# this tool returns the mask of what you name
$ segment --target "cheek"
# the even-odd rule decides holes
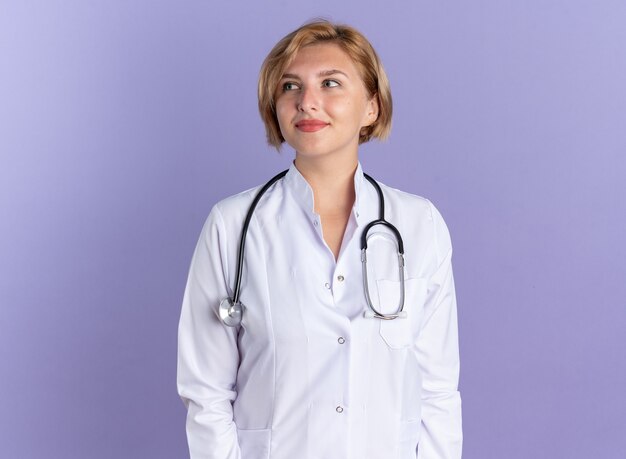
[[[283,131],[285,126],[287,126],[288,120],[290,119],[290,115],[287,112],[285,104],[277,100],[275,109],[276,113],[276,118],[277,118],[280,130]]]
[[[292,94],[282,94],[275,98],[275,104],[277,116],[280,113],[292,113],[295,106],[294,98]]]
[[[337,119],[344,119],[352,113],[354,109],[352,101],[346,98],[340,97],[335,98],[330,98],[325,101],[324,105],[324,109],[328,114]]]
[[[325,109],[334,116],[343,119],[352,123],[361,123],[365,109],[365,104],[354,95],[350,95],[350,97],[339,97],[336,99],[330,99],[326,101]]]
[[[352,125],[358,128],[360,128],[364,118],[364,108],[362,104],[355,102],[351,102],[346,104],[341,107],[341,114],[344,119]]]

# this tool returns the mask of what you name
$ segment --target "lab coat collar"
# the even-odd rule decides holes
[[[284,179],[285,186],[287,187],[298,203],[305,211],[315,215],[313,190],[297,168],[293,161]],[[359,161],[354,175],[355,201],[353,208],[353,213],[357,222],[359,221],[360,209],[360,193],[363,188],[362,185],[364,178],[361,164]]]

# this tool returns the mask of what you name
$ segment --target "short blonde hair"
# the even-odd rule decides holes
[[[353,61],[359,70],[369,97],[377,96],[378,108],[378,116],[374,124],[362,128],[358,143],[368,142],[371,138],[386,139],[391,129],[392,101],[389,82],[381,62],[373,47],[363,34],[350,26],[332,23],[325,20],[318,20],[304,25],[282,38],[269,53],[261,67],[258,85],[258,103],[260,114],[265,125],[268,143],[279,150],[285,140],[281,133],[275,109],[275,97],[278,84],[285,70],[291,63],[300,49],[306,46],[322,43],[336,43]]]

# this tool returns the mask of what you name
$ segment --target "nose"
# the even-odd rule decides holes
[[[304,112],[310,111],[314,111],[318,110],[320,104],[318,91],[317,91],[309,86],[306,86],[301,89],[299,98],[297,102],[298,106],[298,110]]]

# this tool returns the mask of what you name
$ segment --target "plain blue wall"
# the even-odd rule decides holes
[[[466,459],[619,458],[626,452],[626,364],[623,354],[626,323],[626,186],[626,2],[561,0],[442,2],[319,1],[312,3],[275,2],[4,0],[0,6],[0,456],[10,458],[185,458],[184,410],[175,389],[177,320],[190,257],[204,219],[215,200],[260,183],[288,165],[293,155],[287,147],[280,155],[267,148],[256,108],[256,79],[263,57],[280,37],[311,18],[322,16],[354,25],[370,38],[386,65],[395,99],[394,127],[390,141],[365,145],[362,155],[364,169],[385,183],[432,199],[442,212],[452,232],[459,308]]]

